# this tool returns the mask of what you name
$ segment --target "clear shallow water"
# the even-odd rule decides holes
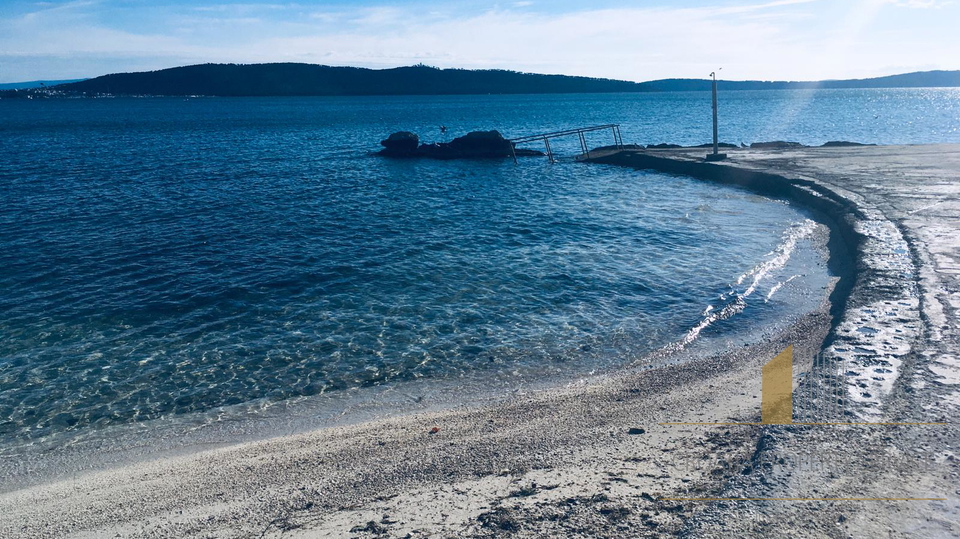
[[[574,376],[626,363],[670,343],[722,336],[743,328],[772,323],[811,309],[820,301],[828,274],[809,246],[807,216],[787,204],[687,179],[608,167],[526,160],[513,162],[390,161],[368,154],[389,131],[411,129],[432,140],[439,124],[450,125],[452,137],[472,129],[500,128],[507,136],[619,120],[626,141],[698,143],[706,139],[689,128],[703,105],[699,93],[644,96],[510,96],[419,98],[0,101],[0,196],[0,436],[9,443],[258,401],[269,402],[422,378],[444,380],[481,376],[495,385],[548,374]],[[757,136],[746,139],[783,138],[811,143],[837,138],[874,142],[956,142],[957,93],[949,91],[825,92],[799,104],[791,91],[724,96],[724,109],[750,108],[730,123]],[[794,125],[767,116],[785,108],[811,110],[820,112]],[[885,129],[869,119],[871,107],[884,107]],[[905,132],[905,117],[915,117],[915,131]],[[846,100],[846,117],[835,111]]]

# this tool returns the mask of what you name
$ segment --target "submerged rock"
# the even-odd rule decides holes
[[[630,150],[641,150],[645,148],[645,146],[637,144],[624,144],[620,145],[607,145],[594,148],[588,151],[593,152],[611,150],[623,149]]]
[[[542,157],[546,155],[544,152],[537,150],[521,148],[516,148],[515,151],[517,157]]]

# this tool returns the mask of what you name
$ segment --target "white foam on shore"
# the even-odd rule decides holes
[[[742,274],[736,281],[737,285],[743,284],[746,279],[753,276],[752,282],[742,295],[747,298],[756,290],[760,282],[774,271],[783,268],[789,260],[799,241],[811,235],[816,228],[817,223],[809,218],[804,221],[793,225],[784,232],[782,241],[775,249],[768,254],[771,258],[759,264],[746,273]]]
[[[683,338],[677,342],[667,346],[664,350],[673,351],[682,350],[697,339],[704,330],[716,322],[728,319],[743,311],[747,307],[746,299],[753,294],[764,280],[786,266],[800,241],[811,236],[817,229],[818,223],[808,218],[803,221],[793,224],[783,232],[781,242],[770,252],[766,254],[769,258],[759,263],[736,279],[736,284],[741,285],[752,277],[749,286],[741,293],[734,291],[729,296],[732,300],[718,309],[713,305],[708,305],[703,312],[701,320],[685,334]],[[765,301],[769,300],[781,287],[799,276],[794,275],[788,279],[773,286],[767,295]],[[720,300],[727,301],[727,294],[720,295]]]
[[[670,348],[674,350],[680,350],[696,340],[702,331],[714,323],[718,321],[727,319],[739,313],[746,307],[746,303],[742,296],[737,295],[734,301],[715,311],[711,305],[706,309],[704,318],[695,326],[689,330],[681,340]]]
[[[779,282],[771,288],[766,297],[764,302],[768,302],[775,294],[778,291],[784,286],[800,276],[801,275],[794,275],[784,281]]]

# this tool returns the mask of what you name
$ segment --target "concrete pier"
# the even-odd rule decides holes
[[[849,260],[836,266],[844,281],[832,298],[834,324],[823,351],[827,360],[818,365],[828,373],[809,372],[811,376],[837,375],[847,381],[843,401],[850,406],[846,422],[872,424],[768,431],[778,441],[757,449],[792,472],[782,477],[752,483],[743,481],[740,491],[759,497],[795,496],[797,491],[829,492],[840,485],[862,485],[865,492],[883,492],[912,500],[847,501],[841,537],[906,536],[940,537],[955,536],[960,528],[957,489],[958,465],[952,454],[960,444],[956,422],[960,396],[960,145],[918,145],[914,146],[868,146],[771,150],[731,150],[725,162],[705,163],[702,149],[610,151],[590,162],[657,170],[738,186],[809,208],[819,219],[831,225],[836,237],[832,258]],[[801,527],[810,507],[783,502],[767,505],[763,516]],[[742,518],[742,506],[714,509],[713,522]],[[824,464],[811,470],[797,464],[799,453]],[[817,403],[799,402],[795,391],[794,405],[803,408]]]

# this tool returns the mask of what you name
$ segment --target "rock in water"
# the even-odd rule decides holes
[[[381,144],[384,148],[381,153],[385,155],[398,156],[413,156],[417,153],[419,142],[419,138],[417,134],[405,131],[392,133],[387,139],[381,141]]]
[[[766,142],[752,143],[750,146],[751,149],[782,149],[801,148],[805,146],[797,142],[779,141],[774,141],[770,142]]]
[[[496,130],[490,131],[475,131],[454,139],[448,143],[438,143],[422,144],[417,147],[418,138],[416,134],[408,132],[400,132],[392,134],[389,138],[381,142],[385,149],[381,151],[381,155],[396,157],[425,157],[439,159],[490,158],[504,158],[513,156],[513,144],[510,140],[506,139]],[[518,149],[516,156],[535,156],[544,154],[540,151]]]
[[[721,142],[718,144],[718,148],[733,149],[738,148],[738,146],[734,144]],[[705,149],[709,149],[713,147],[713,143],[705,143],[706,144],[697,145],[692,148]]]
[[[506,139],[497,131],[475,131],[454,139],[449,143],[442,143],[424,144],[419,147],[418,152],[422,156],[440,159],[487,158],[497,158],[510,157],[512,153],[512,143]]]
[[[471,132],[464,136],[455,138],[449,143],[450,147],[460,154],[465,157],[508,157],[512,155],[512,143],[495,130],[489,131],[479,131]]]
[[[847,147],[870,146],[875,146],[875,144],[868,144],[855,142],[845,141],[829,141],[825,143],[820,147]]]
[[[656,144],[648,145],[646,149],[679,149],[683,147],[677,144],[663,143],[659,143],[661,144]]]

